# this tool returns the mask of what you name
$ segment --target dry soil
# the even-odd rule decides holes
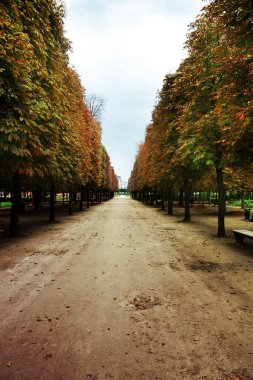
[[[240,244],[235,242],[232,232],[233,228],[253,229],[253,223],[245,221],[242,211],[230,209],[227,218],[227,238],[220,239],[216,237],[216,208],[193,208],[193,222],[181,223],[183,209],[176,208],[174,217],[158,210],[124,197],[118,198],[67,218],[59,217],[58,223],[53,224],[43,223],[32,229],[27,228],[21,237],[13,239],[3,237],[0,241],[0,279],[1,283],[0,306],[0,379],[21,380],[112,380],[188,380],[253,379],[253,291],[252,287],[253,245],[251,241]]]

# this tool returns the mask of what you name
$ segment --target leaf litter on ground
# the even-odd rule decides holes
[[[148,309],[154,307],[152,306],[160,305],[161,303],[158,297],[154,296],[153,298],[151,297],[146,296],[142,295],[139,295],[129,302],[129,303],[137,309],[142,310]]]

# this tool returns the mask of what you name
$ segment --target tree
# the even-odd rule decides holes
[[[93,188],[99,186],[101,163],[101,127],[98,118],[102,108],[102,103],[97,96],[93,101],[93,116],[86,102],[84,89],[76,72],[68,66],[68,52],[70,45],[64,34],[63,20],[64,16],[64,8],[60,2],[55,0],[48,0],[41,2],[2,0],[0,11],[1,22],[0,29],[0,124],[1,133],[0,142],[0,157],[1,163],[0,176],[12,188],[13,196],[12,216],[10,232],[12,236],[17,233],[19,203],[21,198],[21,186],[26,183],[43,186],[48,190],[51,189],[51,213],[50,220],[54,219],[54,193],[59,187],[71,190],[92,184]]]
[[[101,96],[93,94],[88,97],[87,98],[87,104],[93,117],[97,120],[100,121],[101,119],[102,113],[104,110],[105,103],[104,99]]]
[[[192,84],[190,91],[190,100],[182,110],[182,124],[185,129],[190,127],[193,132],[197,142],[196,156],[203,156],[206,160],[206,164],[215,166],[219,199],[218,224],[218,236],[225,236],[225,196],[224,173],[227,166],[239,166],[250,160],[252,149],[247,142],[252,133],[250,126],[250,94],[249,85],[252,74],[250,66],[250,57],[252,57],[252,47],[249,43],[252,39],[252,28],[249,28],[252,12],[252,2],[242,1],[240,5],[237,1],[212,1],[192,26],[192,31],[187,41],[189,52],[189,63],[184,71],[186,82]],[[250,52],[245,56],[245,46]],[[241,37],[246,34],[245,43]],[[244,154],[239,155],[243,148]]]
[[[130,181],[131,188],[138,188],[138,183],[145,161],[149,157],[152,168],[148,170],[154,186],[162,183],[164,179],[171,183],[176,178],[184,182],[186,200],[189,199],[190,186],[207,179],[207,172],[212,177],[215,170],[219,197],[218,220],[218,236],[225,236],[225,209],[226,193],[225,189],[228,169],[235,176],[239,169],[248,169],[252,167],[253,155],[252,141],[253,135],[252,123],[253,115],[252,109],[253,49],[252,10],[252,0],[212,0],[203,10],[191,27],[186,44],[189,54],[179,67],[171,85],[169,76],[166,78],[159,100],[153,112],[153,124],[148,133],[149,137],[145,141],[137,155]],[[190,219],[189,208],[186,201],[185,219]]]
[[[64,36],[61,20],[63,13],[63,8],[52,0],[48,0],[41,4],[30,2],[16,2],[12,0],[3,2],[0,12],[2,22],[0,31],[1,63],[0,95],[1,99],[1,124],[0,157],[6,176],[13,179],[13,194],[19,197],[15,188],[18,176],[33,176],[56,175],[60,172],[56,158],[56,151],[58,144],[58,132],[61,127],[61,116],[57,113],[59,75],[62,71],[62,65],[66,59],[66,52],[69,46],[68,42]],[[13,202],[11,233],[16,235],[18,215],[14,216],[18,209],[14,205],[18,203],[18,199]]]
[[[166,190],[168,203],[168,214],[172,215],[173,211],[173,197],[172,193],[176,182],[177,175],[175,171],[175,161],[174,159],[178,144],[178,140],[179,136],[177,128],[176,121],[178,116],[176,107],[178,100],[173,90],[176,77],[176,74],[167,74],[164,79],[163,86],[158,95],[158,101],[152,113],[152,118],[154,126],[155,139],[154,159],[156,163],[156,168],[155,173],[156,177],[155,179],[161,188]]]

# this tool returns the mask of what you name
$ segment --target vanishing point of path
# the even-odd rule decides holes
[[[202,223],[178,223],[179,218],[167,216],[159,210],[145,206],[128,198],[116,198],[111,201],[65,219],[53,225],[46,224],[25,237],[2,240],[0,251],[1,286],[0,305],[0,380],[105,380],[109,379],[124,380],[179,380],[202,379],[211,380],[222,379],[234,370],[242,369],[247,376],[253,376],[253,302],[252,279],[253,254],[252,247],[238,246],[231,237],[227,239],[216,239],[204,218]]]

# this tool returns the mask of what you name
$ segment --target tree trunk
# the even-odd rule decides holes
[[[77,204],[77,192],[72,192],[72,200],[74,204]]]
[[[11,216],[9,232],[10,232],[10,236],[16,236],[18,233],[18,228],[19,216],[21,200],[21,192],[20,177],[18,171],[16,171],[13,178],[12,191],[12,199]]]
[[[205,191],[203,191],[202,194],[202,208],[206,207],[205,206]]]
[[[208,193],[208,202],[210,206],[211,203],[211,190],[209,186]]]
[[[179,197],[178,206],[183,206],[184,204],[183,194],[183,190],[184,189],[180,188],[179,193]]]
[[[218,191],[218,227],[217,236],[220,237],[225,237],[225,221],[226,207],[226,203],[224,183],[223,172],[222,168],[220,168],[218,162],[216,165],[216,175]]]
[[[49,222],[54,222],[55,220],[55,187],[53,181],[51,182],[50,191],[50,203],[49,218]]]
[[[163,210],[164,212],[165,208],[165,191],[164,186],[161,191],[161,210]]]
[[[146,194],[144,189],[142,189],[141,192],[141,199],[142,203],[144,203],[145,205],[146,199]]]
[[[158,201],[158,195],[157,190],[155,187],[153,194],[153,206],[156,207],[157,207]]]
[[[70,188],[69,190],[69,195],[68,210],[68,215],[73,215],[72,202],[73,204],[72,199],[72,192]]]
[[[83,211],[83,207],[84,195],[84,187],[85,186],[81,185],[80,192],[80,198],[79,211]]]
[[[91,193],[91,202],[90,200],[91,205],[94,205],[94,191],[92,188]]]
[[[86,190],[86,204],[88,209],[90,207],[89,200],[89,194],[90,192],[88,187]]]
[[[185,199],[185,213],[183,221],[186,222],[190,221],[191,220],[190,207],[190,203],[191,189],[190,184],[188,179],[186,179],[184,183]]]
[[[41,203],[42,203],[42,191],[40,187],[38,186],[33,192],[33,199],[34,209],[35,211],[39,211]]]
[[[173,195],[172,188],[170,187],[168,187],[167,192],[168,192],[167,194],[167,198],[168,202],[167,211],[168,215],[173,215]]]
[[[243,189],[241,192],[241,208],[244,209],[245,204],[244,191]]]

